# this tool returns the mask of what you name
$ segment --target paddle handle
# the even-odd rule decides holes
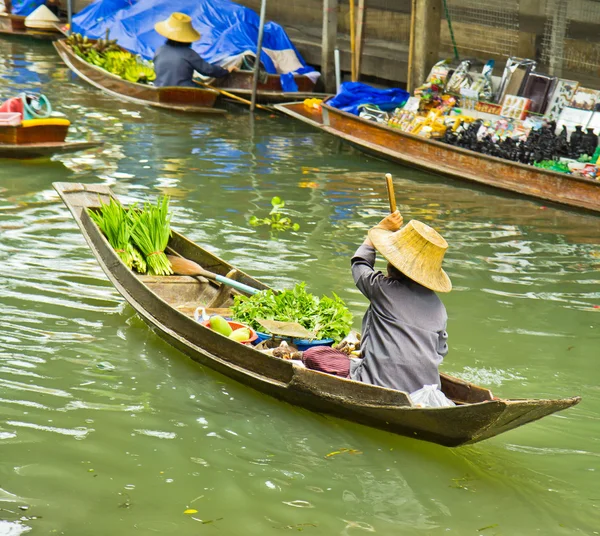
[[[392,176],[389,172],[385,176],[388,196],[390,211],[390,213],[394,213],[397,209],[396,200],[395,196],[393,183]]]
[[[259,292],[259,290],[242,283],[226,277],[221,275],[213,274],[216,281],[229,286],[238,290],[244,292],[248,294],[253,295]]]

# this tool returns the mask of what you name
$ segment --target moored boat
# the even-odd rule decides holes
[[[58,26],[54,28],[40,29],[34,28],[30,28],[25,25],[25,21],[26,17],[7,13],[0,13],[0,34],[28,37],[43,40],[47,40],[51,41],[56,40],[62,37],[62,34]]]
[[[102,142],[90,141],[65,141],[70,123],[68,120],[59,118],[49,118],[47,119],[38,119],[24,120],[15,125],[0,126],[0,158],[33,158],[49,156],[56,154],[74,152],[99,146]]]
[[[329,94],[317,93],[313,92],[315,84],[312,79],[305,75],[295,75],[294,80],[298,88],[298,92],[286,92],[281,89],[280,75],[266,74],[259,82],[257,88],[257,103],[268,104],[285,102],[293,100],[312,98],[318,98],[322,99],[330,96]],[[252,92],[253,72],[241,70],[232,73],[228,76],[222,79],[213,80],[212,85],[217,88],[222,89],[241,97],[248,99],[252,96]]]
[[[114,196],[107,186],[66,183],[54,183],[55,188],[72,214],[95,257],[111,282],[142,319],[170,344],[196,361],[260,391],[293,404],[406,436],[449,446],[457,446],[484,440],[574,405],[580,401],[579,397],[554,400],[519,399],[515,400],[495,398],[489,390],[445,374],[441,376],[442,391],[458,405],[452,407],[436,408],[415,407],[406,393],[340,378],[304,368],[292,362],[271,356],[225,337],[195,321],[193,312],[200,305],[225,316],[237,291],[208,279],[183,276],[156,277],[136,274],[125,266],[89,215],[88,210],[94,210]],[[172,251],[219,275],[223,275],[260,290],[268,288],[264,284],[239,270],[174,231],[168,245]]]
[[[111,95],[123,100],[137,104],[188,113],[215,114],[226,113],[224,109],[213,108],[219,93],[211,89],[179,87],[159,87],[127,81],[97,66],[90,64],[75,54],[65,39],[54,42],[54,47],[65,64],[78,76],[95,87]]]
[[[431,139],[422,138],[337,109],[323,103],[321,111],[307,107],[301,102],[275,105],[277,110],[344,140],[368,153],[387,160],[457,179],[469,181],[580,209],[600,212],[600,181],[577,177],[510,161],[453,146]]]

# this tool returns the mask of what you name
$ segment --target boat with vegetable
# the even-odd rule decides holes
[[[306,106],[302,101],[275,105],[276,110],[339,138],[367,153],[394,162],[463,181],[468,181],[579,209],[600,213],[600,180],[579,177],[486,155],[431,139],[421,137],[340,110],[328,105],[326,100],[319,106],[312,105]]]
[[[115,42],[107,39],[89,40],[73,33],[68,39],[61,39],[53,44],[60,57],[69,68],[82,79],[97,88],[119,99],[138,104],[187,113],[212,114],[222,114],[226,111],[214,107],[219,92],[213,89],[178,87],[156,87],[149,84],[155,77],[154,71],[148,63],[139,61],[135,56],[117,46]]]
[[[71,183],[54,183],[54,187],[72,214],[91,250],[110,281],[141,318],[167,342],[196,361],[264,393],[296,405],[402,435],[448,446],[457,446],[484,440],[577,404],[580,397],[561,399],[502,399],[493,396],[490,390],[445,374],[441,374],[441,390],[457,404],[453,407],[427,408],[414,406],[407,393],[366,384],[304,368],[292,360],[283,359],[234,340],[196,320],[198,308],[225,317],[233,315],[235,308],[242,318],[262,301],[275,301],[279,294],[173,230],[168,230],[168,217],[164,212],[164,203],[124,209],[107,186]],[[137,231],[144,229],[152,237],[139,252],[149,266],[149,259],[167,253],[201,267],[206,276],[141,274],[136,271],[134,258],[127,246],[135,233],[130,226],[124,230],[116,222],[120,218],[136,227],[135,221],[145,221]],[[332,334],[338,338],[348,329],[350,323],[335,296],[325,306],[337,321],[328,327],[340,332]],[[294,293],[306,293],[305,288],[281,292],[285,297],[280,305],[300,322],[308,316],[300,311]],[[97,223],[99,210],[104,216],[114,210],[121,213],[100,224],[109,234],[104,234]],[[151,273],[168,273],[173,269],[163,262],[159,268],[153,267]],[[304,295],[308,309],[321,306]],[[142,212],[153,212],[156,217],[139,219]],[[259,296],[255,302],[247,297],[252,295]]]

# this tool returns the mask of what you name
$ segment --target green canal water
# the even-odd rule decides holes
[[[260,114],[252,124],[246,111],[233,108],[222,118],[182,116],[123,104],[71,77],[48,44],[0,40],[0,100],[26,89],[41,89],[73,123],[73,136],[84,139],[88,133],[107,142],[104,148],[48,161],[0,161],[0,535],[55,534],[98,536],[109,534],[338,535],[588,535],[600,533],[600,334],[600,219],[488,190],[479,190],[369,158],[330,137],[287,119]],[[51,185],[56,181],[106,183],[127,200],[144,200],[165,192],[171,196],[175,227],[238,267],[279,288],[304,279],[314,293],[336,292],[348,302],[358,327],[367,303],[352,285],[348,260],[366,233],[386,212],[383,173],[392,170],[403,216],[431,222],[451,244],[445,265],[456,288],[443,298],[449,313],[450,350],[442,369],[488,387],[498,396],[552,398],[582,395],[581,405],[474,446],[451,449],[396,436],[314,413],[271,399],[189,360],[148,329],[109,283]],[[274,237],[247,224],[251,215],[266,215],[272,195],[282,196],[301,230]],[[359,452],[326,456],[345,447]]]

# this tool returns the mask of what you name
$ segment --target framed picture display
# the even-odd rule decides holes
[[[579,86],[579,82],[561,79],[559,79],[556,84],[554,91],[550,97],[545,116],[550,121],[558,121],[561,113],[564,108],[569,105],[575,94]]]
[[[579,87],[576,92],[571,101],[568,107],[574,108],[583,109],[581,110],[591,111],[595,109],[596,104],[600,99],[600,91],[586,88]]]

